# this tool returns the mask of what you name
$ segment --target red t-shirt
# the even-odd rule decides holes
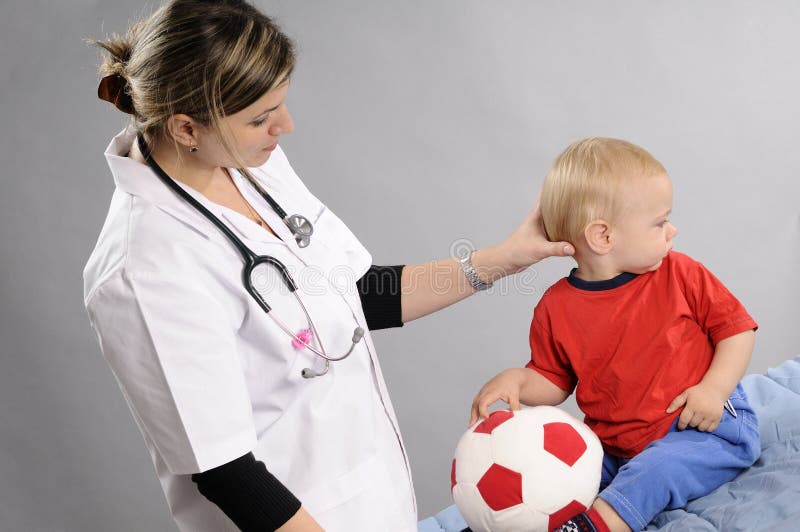
[[[530,332],[531,360],[527,365],[570,393],[577,387],[576,399],[587,423],[602,441],[607,452],[627,459],[642,451],[647,444],[665,435],[680,411],[667,415],[666,410],[671,401],[687,388],[700,382],[710,365],[716,344],[723,339],[758,326],[741,304],[703,265],[683,254],[671,251],[657,270],[640,275],[624,274],[613,280],[590,283],[573,278],[560,280],[546,291],[535,310]]]

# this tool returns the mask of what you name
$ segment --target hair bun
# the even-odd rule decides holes
[[[128,114],[134,114],[133,101],[129,93],[127,80],[121,74],[115,73],[106,76],[102,79],[98,87],[98,97],[115,105],[119,110]]]
[[[109,74],[118,74],[122,75],[127,64],[131,57],[133,49],[132,45],[127,39],[119,37],[115,37],[105,41],[95,41],[96,44],[105,50],[108,54],[100,68],[102,73]]]

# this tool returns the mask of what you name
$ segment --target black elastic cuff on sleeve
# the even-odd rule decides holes
[[[194,474],[190,478],[197,484],[199,492],[216,505],[244,532],[254,531],[275,530],[287,522],[301,508],[301,503],[281,482],[268,472],[263,462],[257,461],[251,452],[233,461],[205,472]]]
[[[403,326],[401,302],[401,292],[400,288],[403,265],[391,266],[377,266],[373,265],[357,283],[360,298],[369,329],[374,330]]]

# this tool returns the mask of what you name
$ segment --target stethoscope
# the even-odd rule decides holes
[[[244,264],[242,272],[244,286],[248,293],[285,333],[291,337],[293,345],[306,348],[325,360],[323,371],[318,371],[305,367],[300,374],[307,379],[327,374],[331,362],[341,361],[349,356],[364,334],[364,330],[358,325],[354,330],[351,346],[345,354],[339,357],[331,357],[327,354],[311,317],[297,292],[297,288],[286,267],[280,260],[268,255],[257,255],[249,248],[219,219],[166,174],[151,156],[149,149],[143,137],[139,135],[137,139],[139,148],[148,165],[165,184],[201,213],[219,229],[237,249],[243,258]],[[271,313],[271,308],[259,292],[253,286],[251,277],[255,268],[263,264],[269,265],[277,269],[283,282],[296,299],[304,313],[313,335],[319,345],[320,351],[309,344],[310,337],[293,333],[282,321]],[[303,216],[297,214],[289,216],[265,190],[255,180],[247,179],[282,219],[292,233],[299,247],[303,248],[309,245],[313,227],[309,220]]]

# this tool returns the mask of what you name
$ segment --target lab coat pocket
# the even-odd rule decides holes
[[[357,497],[367,490],[380,476],[380,463],[377,454],[373,454],[351,470],[335,479],[318,485],[305,493],[301,493],[297,496],[309,510],[312,515],[321,522],[325,521],[325,513],[333,510]]]

